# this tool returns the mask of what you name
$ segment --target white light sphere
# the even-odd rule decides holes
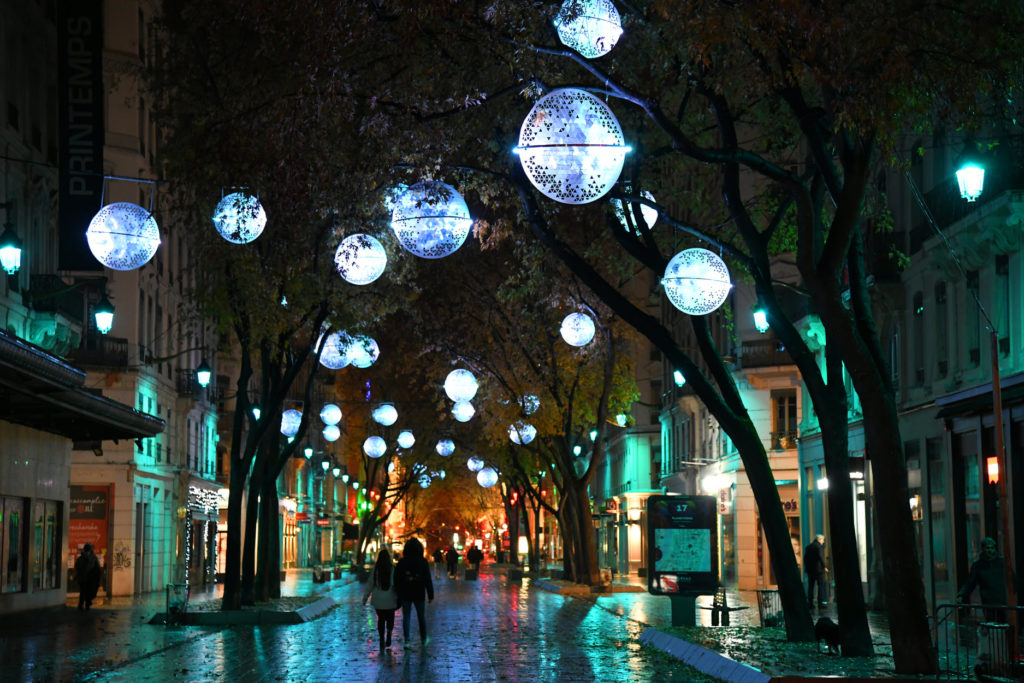
[[[617,10],[610,0],[565,0],[554,22],[561,42],[568,47],[577,51],[585,58],[592,59],[605,55],[614,47],[622,33],[621,18]]]
[[[468,401],[457,401],[454,405],[451,411],[454,418],[458,421],[463,423],[468,421],[475,415],[475,407]]]
[[[320,364],[329,369],[335,370],[344,368],[349,364],[348,349],[351,340],[345,331],[338,331],[321,337],[320,342],[324,345],[320,355]]]
[[[326,403],[321,411],[320,416],[325,425],[337,425],[342,417],[342,411],[338,405],[330,403]]]
[[[281,421],[281,433],[288,437],[293,437],[297,434],[302,418],[302,414],[299,410],[290,409],[283,411]]]
[[[159,228],[152,214],[142,207],[132,203],[123,202],[106,205],[92,218],[86,232],[86,236],[89,247],[95,258],[108,268],[121,271],[129,271],[143,266],[152,258],[160,244]]]
[[[413,432],[409,430],[402,430],[397,437],[398,446],[404,449],[410,449],[415,443],[415,438]]]
[[[611,202],[614,208],[617,217],[625,229],[630,229],[630,220],[633,225],[633,229],[636,234],[641,234],[636,223],[635,204],[632,202],[627,203],[617,199],[612,199]],[[657,210],[647,205],[640,204],[640,211],[642,218],[648,229],[652,229],[657,220],[659,215]],[[656,202],[653,196],[650,192],[642,191],[641,196],[651,202]]]
[[[348,345],[346,353],[347,359],[352,366],[358,368],[365,368],[369,367],[376,361],[379,356],[379,346],[375,340],[366,336],[361,335],[353,338]]]
[[[391,426],[397,421],[398,417],[397,410],[393,404],[385,403],[375,408],[372,413],[372,418],[378,423],[384,426]]]
[[[565,317],[562,322],[560,330],[562,338],[569,344],[577,347],[584,346],[590,342],[593,338],[596,330],[594,321],[587,315],[583,313],[572,313]]]
[[[225,240],[237,244],[247,244],[259,237],[264,229],[267,221],[267,217],[264,209],[257,198],[243,193],[232,193],[222,198],[216,207],[212,219],[217,231]]]
[[[445,257],[457,250],[465,241],[473,222],[464,198],[452,187],[442,182],[423,182],[413,185],[396,200],[392,216],[391,227],[405,250],[423,258],[436,259]]]
[[[486,467],[477,472],[477,480],[479,485],[485,488],[488,488],[496,484],[498,480],[498,474],[492,467]]]
[[[626,154],[629,150],[618,122],[610,108],[595,96],[583,90],[570,88],[556,90],[542,97],[534,106],[522,124],[518,146],[515,150],[529,179],[542,194],[561,203],[584,204],[595,200],[606,194],[616,182],[622,170]]]
[[[483,460],[475,456],[471,456],[467,461],[467,466],[470,471],[474,472],[478,472],[483,468],[485,464]]]
[[[699,248],[691,248],[676,254],[667,265],[662,284],[671,303],[679,310],[690,315],[706,315],[718,309],[725,301],[732,287],[729,272],[724,262],[719,256],[708,250]]]
[[[368,456],[372,458],[380,458],[386,451],[386,442],[379,436],[371,436],[364,441],[363,450],[366,454]]]
[[[519,445],[526,445],[532,442],[536,435],[536,428],[530,424],[524,423],[518,423],[510,426],[509,431],[510,440]]]
[[[523,396],[520,400],[520,403],[525,415],[530,415],[540,408],[540,399],[535,395],[531,394]]]
[[[387,254],[382,244],[374,236],[358,233],[346,237],[339,245],[335,254],[335,264],[338,272],[347,282],[357,285],[364,285],[369,284],[378,279],[385,269],[387,264]]]
[[[478,388],[478,383],[473,373],[468,370],[459,368],[449,373],[444,383],[444,390],[448,397],[453,401],[470,401],[476,395]]]
[[[426,474],[419,476],[418,482],[421,488],[427,488],[430,486],[431,480],[430,476]]]
[[[336,425],[328,425],[322,430],[323,438],[329,442],[333,442],[340,438],[340,428]]]
[[[442,439],[437,442],[435,449],[438,454],[444,457],[450,456],[455,451],[455,444],[449,439]]]

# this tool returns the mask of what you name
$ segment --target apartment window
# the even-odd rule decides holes
[[[1006,357],[1009,353],[1010,340],[1009,333],[1010,329],[1009,314],[1010,291],[1009,278],[1009,256],[1002,254],[995,257],[995,283],[996,297],[995,308],[993,312],[995,325],[999,336],[997,342],[999,355]]]
[[[772,391],[771,397],[772,413],[772,431],[771,446],[773,450],[795,448],[797,432],[797,418],[796,389]]]
[[[942,378],[946,377],[948,370],[948,325],[949,327],[946,287],[944,281],[936,284],[934,291],[936,329],[935,338],[935,344],[937,364],[937,377]]]
[[[18,497],[0,497],[0,593],[25,592],[25,571],[26,555],[25,540],[26,526],[25,511],[27,499]]]
[[[912,304],[913,326],[913,342],[914,382],[917,386],[923,385],[925,380],[925,358],[924,298],[922,292],[916,292],[913,297]]]

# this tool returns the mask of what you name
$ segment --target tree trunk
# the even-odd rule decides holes
[[[266,514],[263,520],[263,526],[267,529],[266,536],[267,557],[266,592],[268,599],[277,599],[281,597],[281,586],[280,573],[282,568],[281,545],[281,521],[279,509],[279,502],[276,478],[264,482],[263,493],[260,500],[265,506]]]
[[[590,503],[586,484],[578,480],[567,483],[567,495],[574,500],[569,513],[574,516],[576,556],[576,581],[590,586],[599,585],[601,580],[597,559],[597,553],[594,529],[590,509]]]
[[[246,475],[245,470],[238,461],[232,463],[229,480],[229,491],[224,589],[222,604],[222,610],[237,610],[241,608],[241,592],[240,587],[241,565],[241,548],[242,526],[241,522],[242,500]]]
[[[253,480],[249,484],[246,502],[246,515],[244,529],[241,588],[241,601],[243,605],[254,605],[255,597],[254,589],[256,570],[256,533],[259,517],[259,494],[262,475],[254,472]],[[257,462],[257,466],[262,468],[262,463]]]

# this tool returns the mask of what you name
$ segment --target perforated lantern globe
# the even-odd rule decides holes
[[[449,373],[444,383],[444,390],[448,397],[453,401],[470,401],[476,395],[478,388],[478,383],[473,373],[468,370],[459,368]]]
[[[682,251],[673,257],[666,268],[662,284],[671,303],[681,311],[690,315],[706,315],[718,309],[725,301],[732,287],[728,270],[723,260],[712,252],[705,249],[694,248]]]
[[[249,243],[258,238],[264,229],[267,221],[267,217],[264,209],[257,198],[243,193],[232,193],[222,198],[215,209],[212,219],[217,231],[225,240],[237,244],[244,244]]]
[[[568,47],[577,51],[584,57],[590,59],[600,57],[608,53],[615,45],[622,33],[621,18],[617,10],[610,0],[565,0],[554,22],[561,42]]]
[[[442,439],[437,442],[435,449],[438,454],[444,457],[450,456],[455,451],[455,444],[449,439]]]
[[[379,357],[379,346],[375,340],[366,336],[355,336],[348,345],[346,355],[347,359],[351,365],[357,368],[366,368],[371,366]]]
[[[391,227],[403,248],[417,256],[430,259],[442,258],[456,251],[465,241],[472,225],[472,219],[465,201],[453,187],[441,182],[421,182],[412,186],[397,199],[392,215]]]
[[[358,233],[346,237],[339,245],[335,254],[335,264],[338,272],[347,282],[357,285],[367,285],[378,279],[385,269],[387,264],[387,254],[382,244],[374,236]]]
[[[535,395],[531,394],[523,396],[520,400],[520,403],[525,415],[530,415],[540,408],[540,399]]]
[[[321,338],[321,342],[324,346],[320,356],[320,364],[329,369],[335,370],[344,368],[349,364],[348,349],[351,339],[344,331],[338,331],[329,334]]]
[[[625,143],[621,128],[611,109],[598,98],[582,89],[558,89],[542,97],[534,106],[522,124],[518,146],[515,150],[529,179],[542,194],[558,202],[569,204],[583,204],[596,200],[607,193],[620,176],[629,147]]]
[[[129,271],[143,266],[152,258],[160,244],[160,238],[158,226],[152,214],[142,207],[135,204],[123,202],[110,204],[102,208],[92,219],[86,232],[87,242],[92,253],[105,267],[121,271]]]
[[[383,438],[376,436],[370,436],[364,442],[363,449],[367,456],[374,458],[380,458],[386,451],[386,443]]]
[[[342,417],[342,411],[338,405],[330,403],[326,403],[321,411],[320,416],[321,419],[325,425],[337,425],[340,421]]]
[[[492,467],[486,467],[477,472],[477,480],[479,485],[485,488],[488,488],[496,484],[498,480],[498,474]]]
[[[485,465],[484,461],[479,458],[475,456],[471,456],[467,461],[467,466],[470,471],[477,472],[481,470]]]
[[[510,426],[509,433],[510,440],[514,443],[520,445],[527,445],[533,441],[536,435],[536,428],[530,424],[524,423],[518,423]]]
[[[592,319],[588,315],[581,313],[572,313],[564,318],[560,330],[562,338],[569,344],[577,347],[584,346],[590,342],[593,338],[595,333],[595,325]]]
[[[397,437],[398,446],[404,449],[410,449],[415,443],[415,438],[413,433],[409,430],[403,430]]]
[[[329,442],[333,442],[340,438],[340,428],[336,425],[327,425],[322,431],[323,438]]]
[[[372,414],[373,420],[384,426],[391,426],[397,421],[398,417],[397,409],[391,404],[382,404],[373,410]]]
[[[282,412],[281,425],[281,433],[287,437],[294,437],[297,433],[301,422],[302,414],[299,410],[289,409]]]
[[[468,401],[457,401],[454,405],[451,412],[455,419],[460,422],[467,422],[475,415],[475,407]]]
[[[633,231],[638,234],[640,233],[636,225],[636,205],[632,202],[627,203],[614,198],[611,202],[614,208],[617,217],[625,229],[629,230],[631,225],[633,225]],[[654,227],[659,215],[657,210],[644,204],[639,205],[641,217],[649,230]],[[653,203],[656,201],[650,192],[644,191],[640,194],[643,198]]]

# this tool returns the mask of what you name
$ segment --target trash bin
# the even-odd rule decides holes
[[[166,589],[166,624],[177,623],[181,623],[183,616],[187,610],[187,606],[189,594],[189,586],[185,584],[167,584]]]
[[[779,591],[775,589],[762,589],[756,591],[760,622],[762,627],[778,626],[784,623],[784,618]]]

